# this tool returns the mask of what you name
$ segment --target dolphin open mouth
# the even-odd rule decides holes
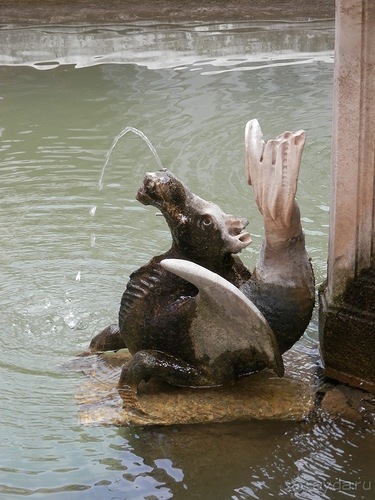
[[[233,246],[233,253],[237,253],[250,244],[252,240],[249,232],[243,230],[249,223],[247,219],[243,218],[238,218],[228,214],[225,218],[225,222],[227,229],[229,237],[228,238]]]
[[[249,245],[252,241],[252,239],[249,232],[245,232],[241,231],[239,234],[235,235],[229,235],[227,238],[228,250],[232,253],[238,253],[240,252]]]
[[[239,236],[238,239],[240,242],[244,244],[244,247],[249,245],[252,241],[252,239],[249,232],[245,232],[243,231],[237,236]]]

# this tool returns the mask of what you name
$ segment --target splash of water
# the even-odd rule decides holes
[[[143,132],[134,127],[128,126],[121,131],[114,139],[111,146],[106,155],[105,162],[103,166],[98,185],[100,191],[103,187],[103,180],[106,168],[109,162],[110,157],[115,147],[120,139],[129,132],[132,132],[139,136],[144,140],[151,151],[158,164],[159,168],[162,169],[164,168],[158,155],[154,147],[151,142]]]

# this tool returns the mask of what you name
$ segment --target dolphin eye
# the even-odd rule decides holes
[[[204,228],[206,228],[212,225],[213,221],[212,217],[210,215],[206,214],[202,216],[201,221],[201,226]]]

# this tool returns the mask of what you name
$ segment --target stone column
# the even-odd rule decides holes
[[[370,390],[375,390],[375,238],[374,234],[375,216],[375,19],[375,0],[336,0],[336,32],[334,86],[333,138],[331,182],[330,232],[327,281],[320,292],[320,332],[321,352],[327,376]]]

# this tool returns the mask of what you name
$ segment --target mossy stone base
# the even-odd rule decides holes
[[[370,269],[362,272],[356,280],[348,286],[340,302],[336,304],[328,304],[324,289],[320,291],[320,337],[321,353],[324,363],[326,376],[368,391],[375,392],[375,271]]]
[[[315,395],[312,385],[305,381],[301,381],[297,375],[289,374],[279,379],[273,372],[266,370],[257,374],[241,378],[238,382],[224,387],[203,389],[173,387],[155,380],[141,386],[137,399],[132,393],[120,393],[116,387],[122,365],[131,356],[125,349],[116,353],[111,352],[81,358],[79,370],[84,371],[88,378],[76,396],[79,407],[79,415],[81,423],[136,426],[188,424],[258,420],[284,420],[300,421],[306,418],[313,411]]]

